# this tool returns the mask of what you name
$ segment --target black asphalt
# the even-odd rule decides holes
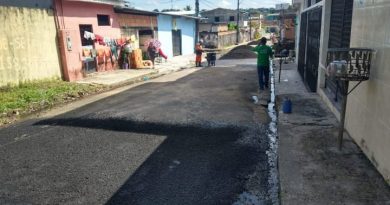
[[[268,165],[266,152],[268,148],[266,109],[251,102],[250,93],[256,92],[257,85],[255,65],[239,65],[234,67],[206,68],[173,82],[150,82],[51,119],[26,121],[0,130],[0,204],[166,204],[206,204],[269,204],[268,194]]]

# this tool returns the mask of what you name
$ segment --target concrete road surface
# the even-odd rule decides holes
[[[0,204],[167,204],[171,205],[196,204],[271,204],[273,200],[269,193],[269,165],[266,152],[269,148],[267,134],[268,121],[266,109],[251,102],[251,94],[257,90],[256,72],[254,61],[241,60],[239,61],[216,61],[219,67],[201,69],[191,73],[186,70],[158,79],[84,106],[52,118],[30,120],[0,129]],[[183,75],[186,71],[190,75]]]

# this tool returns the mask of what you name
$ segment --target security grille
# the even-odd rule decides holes
[[[351,29],[353,8],[353,0],[332,0],[331,12],[331,16],[329,36],[329,43],[328,48],[349,48],[350,44]],[[326,91],[330,98],[333,102],[336,108],[340,110],[341,108],[341,104],[343,96],[340,91],[343,90],[345,84],[335,79],[330,78],[326,76],[325,85]]]

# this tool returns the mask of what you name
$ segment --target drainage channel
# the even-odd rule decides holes
[[[275,205],[280,205],[279,192],[279,185],[278,162],[278,146],[277,123],[277,116],[275,98],[276,100],[275,87],[275,80],[274,69],[272,65],[270,67],[270,97],[271,95],[270,101],[268,104],[268,114],[271,120],[267,134],[269,139],[269,147],[267,151],[268,161],[269,165],[268,182],[269,185],[268,194],[270,201]]]

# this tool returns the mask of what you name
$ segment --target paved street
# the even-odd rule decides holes
[[[257,88],[256,74],[254,60],[243,60],[239,61],[216,61],[219,67],[202,69],[191,73],[187,70],[157,79],[102,100],[89,104],[67,113],[49,119],[29,120],[0,130],[0,204],[174,204],[271,204],[273,199],[269,194],[270,186],[268,182],[269,171],[268,160],[266,152],[269,147],[267,136],[268,120],[266,108],[252,103],[250,96]]]

